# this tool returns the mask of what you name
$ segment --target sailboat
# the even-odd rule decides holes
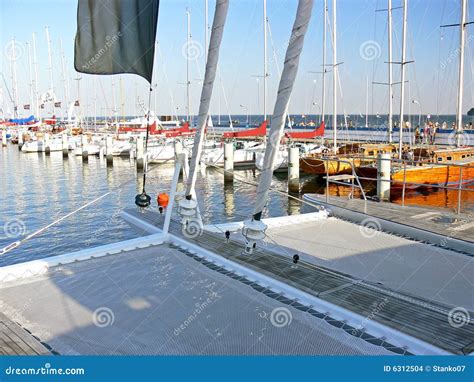
[[[408,188],[414,188],[430,186],[446,186],[455,185],[459,186],[474,183],[474,146],[461,147],[462,119],[462,110],[465,39],[465,34],[467,10],[467,0],[461,0],[461,8],[459,62],[458,100],[457,111],[457,121],[455,135],[456,147],[448,147],[444,148],[436,147],[418,147],[402,150],[400,156],[403,152],[405,163],[397,163],[393,165],[391,177],[392,182],[391,189]],[[359,174],[365,177],[376,179],[376,170],[373,166],[358,169]],[[406,22],[406,0],[404,1],[404,25]],[[403,112],[400,118],[403,122]],[[403,105],[403,98],[401,104]]]

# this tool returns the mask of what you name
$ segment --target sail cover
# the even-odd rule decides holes
[[[131,73],[140,75],[151,83],[157,23],[159,0],[78,0],[77,23],[77,32],[75,42],[75,69],[79,72],[91,74],[108,74]]]

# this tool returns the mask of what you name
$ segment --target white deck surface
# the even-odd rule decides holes
[[[374,283],[380,283],[389,288],[455,307],[462,307],[474,312],[474,281],[472,277],[474,273],[474,258],[469,256],[366,228],[334,218],[267,229],[267,245],[278,244],[282,246],[276,250],[292,255],[298,252],[304,260]],[[233,237],[237,238],[239,234],[235,233]]]
[[[272,299],[242,283],[210,269],[167,245],[161,245],[56,267],[46,274],[4,284],[0,291],[0,310],[18,322],[61,354],[177,354],[187,355],[208,354],[214,355],[227,354],[391,354],[384,348],[372,345],[306,313]],[[339,255],[325,248],[332,262],[350,256],[341,241]],[[344,265],[358,264],[360,273],[366,268],[357,261],[353,261]],[[281,240],[290,242],[296,236],[294,231],[291,237],[283,236]],[[310,240],[324,236],[315,234]],[[288,234],[292,230],[286,226],[285,230]],[[322,243],[317,248],[324,248]]]

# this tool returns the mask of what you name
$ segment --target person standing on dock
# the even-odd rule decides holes
[[[421,126],[417,125],[415,131],[415,144],[419,144],[420,142],[420,127]]]

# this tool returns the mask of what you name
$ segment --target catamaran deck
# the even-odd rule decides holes
[[[294,224],[284,222],[283,218],[276,218],[280,222],[267,230],[267,244],[260,248],[251,256],[243,255],[243,246],[238,233],[232,235],[229,243],[224,238],[224,231],[236,226],[232,224],[208,227],[221,233],[206,232],[193,240],[198,245],[244,266],[293,286],[310,294],[341,307],[408,334],[453,353],[472,353],[474,342],[474,327],[471,321],[462,328],[453,328],[448,319],[453,307],[460,307],[474,312],[470,276],[474,269],[474,264],[471,257],[447,250],[420,243],[415,243],[403,238],[377,232],[378,237],[368,238],[362,234],[359,226],[336,219],[311,219]],[[143,213],[127,209],[126,214],[150,224],[150,233],[154,226],[161,227],[163,217],[150,210]],[[292,254],[299,254],[302,260],[297,267],[293,267]],[[172,233],[181,236],[180,225],[175,222],[172,226]],[[374,308],[384,302],[384,308],[374,313]]]
[[[1,309],[22,323],[60,354],[167,354],[190,355],[207,354],[211,355],[296,354],[393,354],[389,349],[351,335],[312,313],[287,304],[272,297],[280,294],[258,287],[243,277],[219,272],[194,259],[181,249],[164,244],[70,264],[54,267],[46,274],[11,283],[1,289]]]
[[[442,284],[446,267],[441,267],[438,279],[428,275],[424,281],[437,280],[440,294],[450,304],[406,292],[402,287],[397,290],[370,281],[370,277],[359,278],[336,269],[336,263],[344,264],[351,270],[350,262],[355,259],[368,265],[386,262],[385,266],[394,268],[388,261],[388,251],[378,256],[377,249],[381,242],[386,246],[401,244],[382,238],[367,240],[372,246],[372,253],[351,243],[355,250],[350,251],[340,240],[329,244],[320,239],[324,237],[331,241],[330,227],[324,228],[324,224],[333,224],[338,236],[343,229],[350,241],[357,226],[334,219],[309,219],[302,216],[300,223],[285,224],[281,218],[267,230],[270,242],[257,249],[252,256],[242,254],[243,246],[237,234],[232,234],[229,243],[224,239],[223,226],[208,227],[219,232],[206,232],[193,239],[183,237],[179,223],[172,222],[172,235],[165,237],[158,233],[163,217],[150,210],[144,213],[129,209],[126,219],[153,235],[41,261],[0,268],[0,309],[60,354],[384,354],[470,354],[473,349],[474,333],[472,320],[460,326],[450,325],[450,312],[454,306],[472,310],[472,288],[468,276],[472,271],[471,257],[448,251],[439,257],[457,256],[467,261],[465,265],[456,263],[459,272],[453,277],[454,285]],[[428,245],[415,242],[415,247],[400,247],[402,256],[416,253]],[[292,253],[301,253],[302,260],[295,267],[291,260]],[[427,264],[411,264],[407,256],[408,265],[429,272]],[[314,244],[319,241],[328,248],[322,251]],[[303,247],[297,248],[289,241],[297,239]],[[322,260],[333,267],[317,265]],[[297,232],[306,236],[305,240],[295,236]],[[356,251],[368,256],[357,258]],[[333,259],[325,259],[320,254],[326,254]],[[416,281],[406,283],[416,288]],[[409,241],[396,236],[393,240]]]

